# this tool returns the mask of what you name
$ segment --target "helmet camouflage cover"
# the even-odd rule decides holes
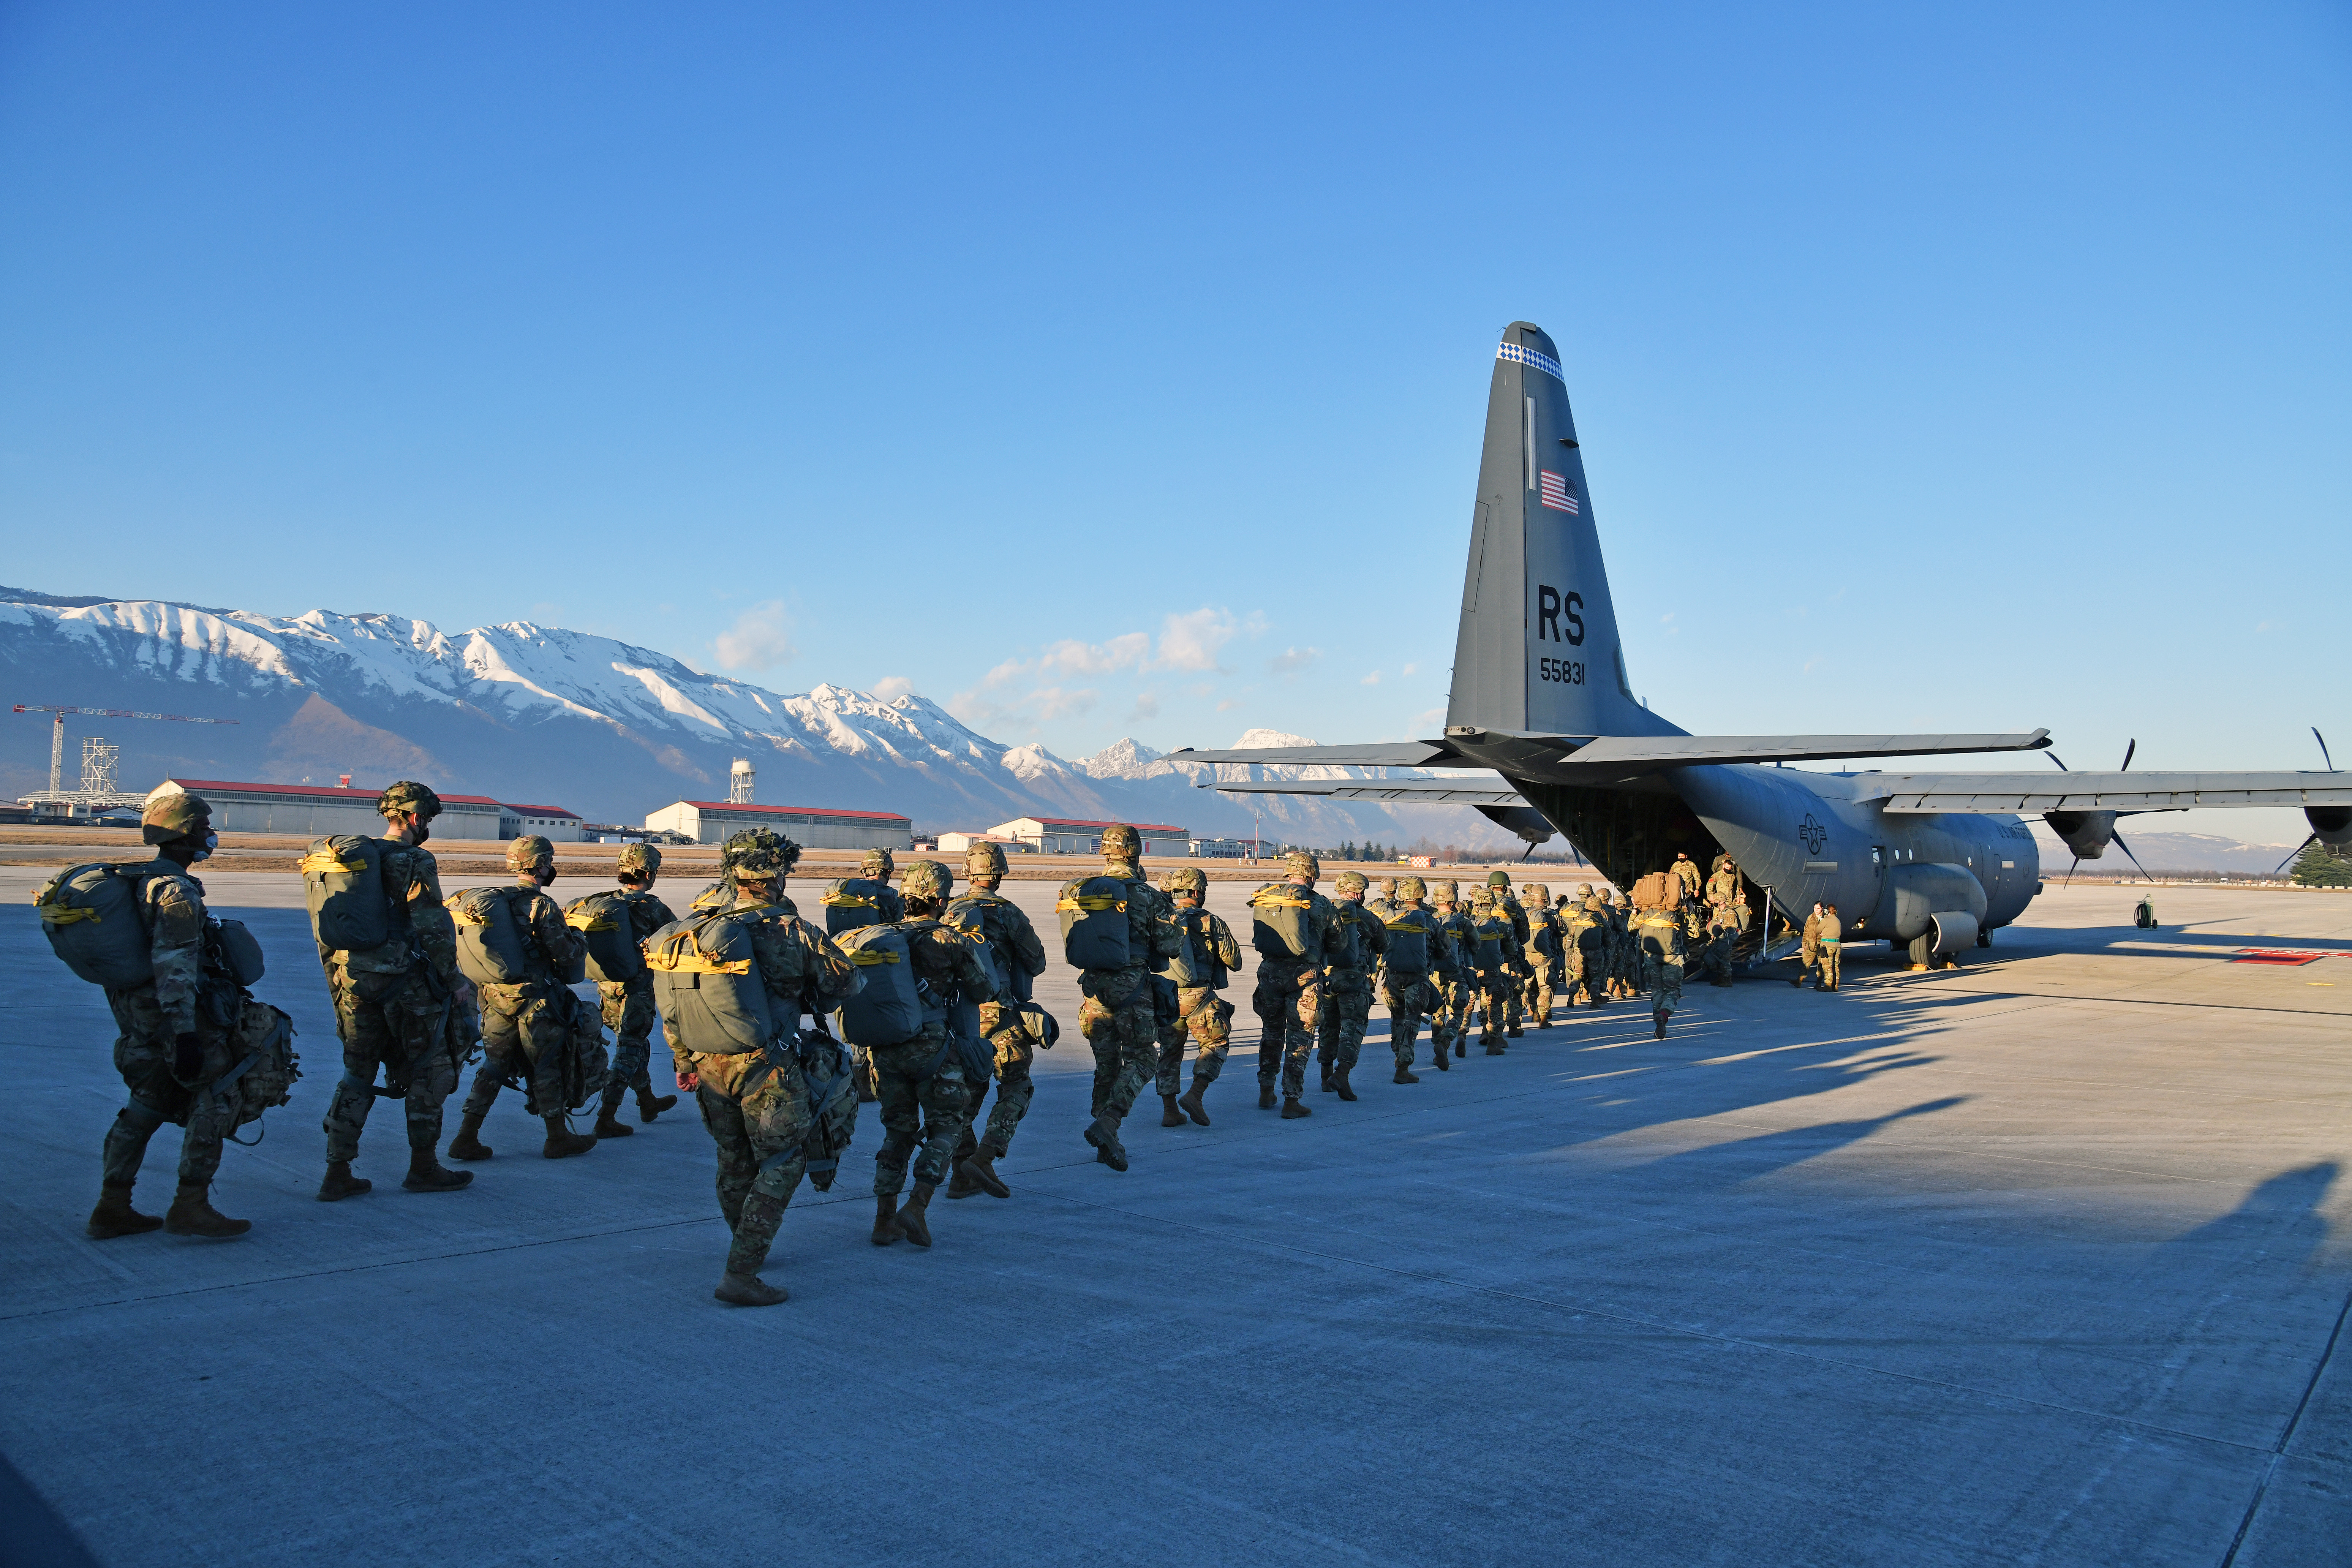
[[[510,869],[520,870],[541,865],[552,865],[554,857],[551,844],[545,837],[532,835],[520,837],[510,843],[506,853],[506,861]]]
[[[1349,870],[1339,874],[1335,882],[1336,890],[1343,894],[1364,892],[1370,887],[1369,880],[1360,871]]]
[[[1134,827],[1129,825],[1119,824],[1106,828],[1100,840],[1101,851],[1107,858],[1131,859],[1140,853],[1141,842],[1139,835]]]
[[[1293,849],[1285,856],[1286,874],[1293,876],[1303,874],[1312,879],[1319,877],[1319,861],[1312,852],[1301,849]]]
[[[1456,881],[1452,879],[1440,879],[1430,883],[1433,901],[1450,904],[1458,903],[1458,886]]]
[[[1540,903],[1550,903],[1550,895],[1548,886],[1541,884],[1528,884],[1523,889],[1524,896]]]
[[[721,846],[720,863],[723,870],[738,869],[746,858],[756,855],[773,860],[774,865],[770,874],[787,874],[796,863],[801,852],[800,845],[764,826],[742,829],[729,837]]]
[[[1471,904],[1474,909],[1490,909],[1494,906],[1496,896],[1494,889],[1490,886],[1483,886],[1475,889],[1472,894]]]
[[[985,877],[1002,877],[1007,868],[1005,857],[1001,846],[991,842],[971,844],[966,852],[966,869],[968,878],[975,879]]]
[[[413,814],[429,822],[443,811],[442,804],[436,792],[417,782],[404,780],[392,784],[380,795],[375,806],[377,815],[388,818],[396,814]]]
[[[152,795],[144,805],[142,818],[142,842],[154,847],[210,831],[211,806],[203,796],[184,791]]]
[[[1190,891],[1204,896],[1207,884],[1205,874],[1198,868],[1186,867],[1175,868],[1167,873],[1164,881],[1164,888],[1171,892]]]
[[[620,875],[651,877],[658,872],[661,862],[660,851],[650,844],[634,843],[624,847],[617,858],[616,869]]]
[[[1426,887],[1423,879],[1412,875],[1398,879],[1395,883],[1394,893],[1397,899],[1408,902],[1423,900],[1426,895]]]
[[[869,879],[887,882],[894,872],[895,861],[888,848],[868,848],[861,858],[861,874]]]
[[[928,900],[944,899],[952,886],[952,874],[943,863],[930,859],[917,859],[909,863],[901,879],[901,889],[907,898]]]

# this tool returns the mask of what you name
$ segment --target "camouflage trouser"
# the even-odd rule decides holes
[[[993,1050],[992,1076],[996,1088],[996,1102],[982,1134],[975,1135],[975,1118],[989,1091],[987,1082],[973,1087],[965,1117],[965,1128],[953,1156],[962,1160],[985,1144],[996,1159],[1003,1156],[1034,1095],[1032,1073],[1034,1042],[1012,1008],[990,1002],[979,1008],[982,1035]]]
[[[965,1131],[973,1092],[951,1047],[942,1056],[942,1037],[919,1037],[904,1045],[870,1048],[868,1058],[886,1135],[877,1154],[874,1193],[878,1196],[894,1196],[905,1188],[910,1158],[916,1183],[936,1185],[945,1181],[955,1149]]]
[[[1318,1015],[1318,1060],[1323,1066],[1351,1070],[1359,1061],[1373,995],[1370,978],[1360,970],[1334,969],[1326,973],[1324,1003]]]
[[[1524,987],[1529,1012],[1539,1025],[1549,1024],[1554,1003],[1553,977],[1556,963],[1549,953],[1532,952],[1528,958],[1530,973]]]
[[[1437,1049],[1450,1048],[1468,1033],[1475,992],[1470,984],[1461,978],[1432,982],[1437,988],[1439,1006],[1432,1020],[1433,1047]]]
[[[651,1038],[658,1019],[649,974],[625,983],[599,983],[603,1025],[614,1034],[615,1044],[604,1096],[607,1104],[618,1105],[629,1089],[643,1096],[653,1093],[650,1071]]]
[[[1579,976],[1590,1001],[1605,1001],[1608,996],[1608,982],[1611,976],[1611,950],[1605,935],[1596,930],[1585,933],[1593,940],[1579,943]]]
[[[218,1169],[224,1139],[235,1125],[236,1103],[213,1090],[213,1081],[230,1066],[226,1035],[199,1016],[198,1032],[204,1054],[196,1082],[183,1085],[172,1073],[174,1037],[150,984],[123,991],[107,990],[106,996],[121,1032],[113,1048],[114,1064],[130,1094],[102,1142],[102,1181],[125,1186],[134,1183],[151,1136],[167,1121],[184,1128],[178,1173],[179,1182],[191,1185],[209,1184]]]
[[[1382,998],[1390,1012],[1391,1046],[1395,1062],[1400,1068],[1412,1066],[1419,1032],[1426,1015],[1431,1022],[1433,1048],[1441,1056],[1450,1046],[1444,1021],[1444,1004],[1433,982],[1420,974],[1401,974],[1392,971],[1386,974]]]
[[[404,973],[385,973],[334,969],[330,977],[345,1071],[332,1092],[323,1122],[329,1162],[348,1162],[356,1157],[362,1131],[375,1100],[374,1084],[380,1068],[387,1089],[400,1091],[404,1102],[407,1140],[411,1150],[434,1150],[441,1140],[445,1101],[457,1086],[459,1058],[456,1032],[449,1027],[450,999],[437,994],[429,971],[420,963]]]
[[[1825,941],[1818,943],[1820,984],[1834,989],[1839,984],[1842,955],[1842,941]]]
[[[814,1113],[807,1080],[799,1061],[789,1057],[778,1064],[765,1052],[724,1055],[688,1055],[679,1067],[698,1076],[697,1104],[716,1147],[718,1203],[734,1235],[727,1264],[729,1272],[756,1274],[766,1259],[784,1210],[803,1177],[806,1162],[805,1144]]]
[[[579,998],[567,988],[497,985],[480,987],[485,1058],[462,1108],[467,1117],[487,1113],[509,1075],[525,1079],[527,1110],[542,1117],[566,1112],[564,1086],[575,1034],[590,1021]]]
[[[1515,959],[1507,963],[1499,981],[1505,988],[1506,1016],[1508,1028],[1517,1029],[1521,1027],[1525,1015],[1524,1003],[1524,987],[1529,973],[1523,959]]]
[[[1807,974],[1815,973],[1819,968],[1821,944],[1816,937],[1805,937],[1801,942],[1801,965],[1798,976],[1800,984]]]
[[[1158,1026],[1150,975],[1140,968],[1082,971],[1079,985],[1084,998],[1078,1023],[1095,1055],[1096,1068],[1091,1103],[1095,1116],[1122,1120],[1158,1069]]]
[[[1302,1096],[1307,1059],[1313,1049],[1321,1004],[1318,969],[1299,961],[1265,958],[1260,961],[1252,1004],[1262,1025],[1257,1076],[1261,1085],[1272,1084],[1279,1075],[1283,1093],[1290,1099]]]
[[[1230,1042],[1230,1021],[1235,1009],[1211,987],[1179,988],[1180,1019],[1173,1035],[1162,1029],[1155,1089],[1163,1096],[1181,1092],[1184,1046],[1187,1037],[1198,1046],[1192,1081],[1201,1087],[1213,1082],[1220,1074]]]
[[[1646,936],[1642,940],[1643,983],[1651,994],[1653,1012],[1670,1014],[1680,1005],[1685,976],[1685,956],[1666,939]]]
[[[1477,984],[1482,1042],[1492,1047],[1503,1037],[1507,1020],[1516,1015],[1517,983],[1515,976],[1505,968],[1480,972]]]

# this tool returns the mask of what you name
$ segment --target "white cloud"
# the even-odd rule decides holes
[[[1119,636],[1097,646],[1068,638],[1051,645],[1037,661],[1041,669],[1073,676],[1093,676],[1111,673],[1141,665],[1151,642],[1147,633],[1136,632]]]
[[[769,600],[743,611],[731,628],[714,638],[711,647],[721,667],[730,669],[763,670],[790,661],[797,655],[782,600]]]
[[[1217,657],[1221,648],[1240,630],[1230,612],[1205,606],[1192,612],[1167,615],[1163,620],[1156,656],[1147,668],[1204,672],[1218,668]]]
[[[1281,654],[1268,659],[1267,668],[1270,673],[1281,675],[1296,675],[1313,666],[1321,658],[1321,649],[1312,647],[1301,648],[1293,646]]]
[[[1382,678],[1381,670],[1374,670],[1360,679],[1360,684],[1370,687],[1379,685]]]
[[[1036,716],[1039,722],[1050,722],[1059,719],[1085,713],[1093,708],[1099,693],[1091,688],[1070,690],[1055,687],[1041,689],[1032,694],[1031,700],[1038,705]]]
[[[1215,706],[1215,711],[1222,712],[1240,708],[1241,704],[1238,700],[1231,699],[1226,699],[1219,701]]]
[[[1030,667],[1025,661],[1015,659],[1004,661],[991,668],[983,678],[982,684],[988,687],[998,687],[1008,683],[1024,673]]]
[[[902,676],[888,676],[874,684],[871,694],[883,702],[893,702],[900,697],[913,693],[913,683],[909,678]]]
[[[1417,664],[1408,663],[1402,667],[1401,673],[1402,677],[1412,677],[1417,672]]]
[[[1160,714],[1160,703],[1157,695],[1149,691],[1138,694],[1129,715],[1129,720],[1143,719],[1156,719]]]

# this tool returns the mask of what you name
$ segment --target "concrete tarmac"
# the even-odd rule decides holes
[[[1835,996],[1763,979],[1691,988],[1664,1043],[1640,1003],[1580,1013],[1439,1075],[1392,1086],[1378,1014],[1353,1106],[1311,1090],[1306,1121],[1255,1110],[1248,981],[1235,984],[1237,1051],[1208,1100],[1213,1126],[1162,1129],[1149,1093],[1126,1130],[1133,1170],[1112,1173],[1081,1143],[1090,1068],[1070,973],[1056,963],[1040,991],[1067,1027],[1003,1171],[1015,1195],[933,1204],[934,1249],[869,1246],[871,1107],[832,1194],[798,1194],[768,1273],[793,1300],[749,1312],[711,1301],[725,1248],[708,1138],[688,1107],[564,1163],[539,1159],[540,1128],[506,1095],[485,1133],[498,1152],[457,1194],[406,1194],[397,1107],[378,1108],[358,1165],[376,1192],[331,1206],[313,1202],[338,1047],[290,876],[209,877],[213,907],[253,925],[274,965],[257,991],[295,1016],[307,1075],[258,1147],[228,1152],[215,1202],[256,1228],[238,1241],[84,1237],[103,1133],[121,1099],[104,1003],[47,952],[26,898],[46,873],[0,868],[0,1051],[20,1112],[0,1126],[0,1450],[105,1563],[1171,1563],[2312,1564],[2352,1562],[2351,1195],[2352,896],[2160,889],[2160,931],[2129,925],[2136,889],[2054,888],[1958,972],[1911,974],[1859,948]],[[142,1205],[168,1203],[176,1131],[151,1148]],[[2240,961],[2249,946],[2326,953],[2301,963]],[[1012,886],[1043,926],[1054,889]],[[1219,885],[1213,904],[1238,925],[1244,888]]]

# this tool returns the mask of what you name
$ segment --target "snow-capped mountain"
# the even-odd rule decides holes
[[[237,721],[235,726],[104,721],[101,732],[122,746],[121,784],[142,789],[165,774],[324,784],[347,772],[362,786],[414,775],[455,792],[565,806],[596,821],[630,822],[675,799],[723,797],[731,758],[752,759],[761,801],[896,809],[927,827],[982,827],[1022,815],[1150,818],[1215,834],[1243,831],[1252,820],[1251,804],[1192,787],[1205,768],[1175,764],[1130,739],[1073,763],[1037,745],[1008,746],[974,731],[928,699],[909,694],[889,700],[828,684],[794,696],[696,670],[670,656],[608,638],[519,621],[448,635],[428,623],[387,614],[314,611],[291,618],[166,603],[65,599],[0,587],[0,667],[24,701],[164,711]],[[1269,831],[1314,843],[1342,838],[1496,840],[1496,833],[1472,813],[1258,797],[1258,817]],[[47,726],[27,714],[0,753],[0,792],[11,798],[46,783]],[[1305,744],[1300,738],[1252,731],[1238,744]]]

